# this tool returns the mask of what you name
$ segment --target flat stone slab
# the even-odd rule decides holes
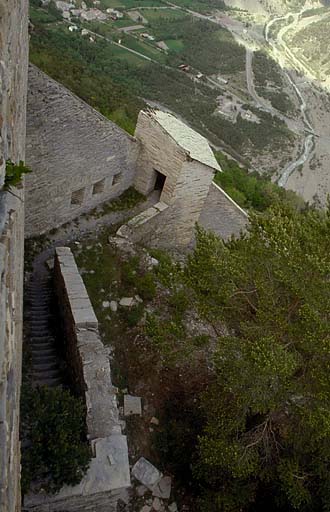
[[[132,297],[124,297],[119,301],[119,305],[125,307],[131,307],[134,303],[134,298]]]
[[[125,416],[136,415],[142,415],[142,411],[141,398],[139,397],[134,396],[130,395],[124,395],[124,414]]]
[[[163,499],[169,499],[171,492],[171,485],[172,481],[171,477],[167,476],[164,476],[154,487],[152,492],[153,496]]]
[[[163,475],[160,471],[147,460],[145,458],[141,457],[132,468],[132,474],[135,478],[149,489],[153,490],[154,486],[160,481]]]

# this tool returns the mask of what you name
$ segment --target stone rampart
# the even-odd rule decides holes
[[[50,230],[90,210],[99,204],[116,197],[133,184],[138,149],[138,145],[135,139],[65,88],[35,67],[30,65],[29,74],[29,85],[27,119],[27,136],[26,159],[33,172],[26,178],[26,236],[36,235]]]
[[[118,500],[122,491],[130,485],[130,479],[127,441],[126,436],[122,435],[115,392],[111,382],[111,376],[108,352],[101,341],[98,329],[98,322],[83,282],[70,249],[66,247],[56,248],[54,272],[55,286],[58,299],[65,336],[65,347],[68,364],[74,386],[85,400],[87,413],[86,419],[88,436],[94,454],[87,473],[79,484],[73,487],[65,486],[56,495],[29,495],[25,497],[24,508],[29,511],[42,512],[83,512],[87,511],[108,512],[115,512]]]
[[[200,217],[198,223],[205,229],[213,232],[223,239],[229,239],[232,235],[237,236],[243,231],[245,231],[248,223],[248,214],[234,202],[219,186],[214,183],[212,183]]]
[[[1,191],[5,178],[6,160],[17,162],[24,159],[25,141],[25,125],[28,53],[28,0],[0,0],[0,508],[1,512],[19,512],[21,497],[20,488],[19,402],[20,396],[22,352],[22,314],[23,292],[23,249],[24,245],[23,190],[22,186],[12,191],[15,195]]]

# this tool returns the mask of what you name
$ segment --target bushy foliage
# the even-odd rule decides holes
[[[227,326],[228,335],[219,337],[213,360],[216,380],[211,383],[204,396],[207,423],[199,442],[199,461],[195,466],[195,474],[204,488],[203,510],[218,511],[264,510],[303,511],[329,510],[330,505],[330,414],[329,410],[330,388],[329,374],[330,362],[329,328],[330,212],[306,211],[302,213],[288,207],[278,206],[257,217],[252,217],[249,233],[242,238],[225,243],[214,235],[198,230],[196,251],[189,259],[186,271],[187,282],[193,292],[200,314],[214,322],[222,322]]]
[[[289,204],[298,209],[305,208],[304,200],[292,191],[288,191],[272,182],[266,177],[264,177],[255,172],[251,173],[246,169],[237,164],[235,160],[230,159],[220,152],[216,152],[215,155],[223,171],[216,174],[215,181],[242,207],[248,209],[252,209],[260,212],[264,211],[271,206],[277,204]]]
[[[21,160],[17,165],[8,159],[6,163],[6,168],[4,186],[4,190],[9,190],[13,187],[18,186],[21,182],[24,174],[32,172]]]
[[[63,484],[73,485],[79,483],[88,467],[91,456],[89,446],[85,439],[85,408],[82,401],[72,396],[70,392],[59,387],[54,388],[42,387],[35,389],[28,389],[25,384],[22,389],[21,406],[21,432],[25,439],[25,446],[22,450],[22,488],[23,494],[28,491],[32,482],[40,482],[47,487],[49,491],[54,492],[60,489]]]

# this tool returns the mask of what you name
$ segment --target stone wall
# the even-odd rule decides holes
[[[38,235],[62,224],[88,211],[105,201],[116,197],[133,184],[138,145],[132,137],[55,81],[33,66],[29,67],[29,89],[28,100],[26,161],[33,171],[26,179],[26,236]]]
[[[248,223],[248,214],[234,202],[219,186],[214,183],[212,183],[200,217],[198,223],[206,229],[213,232],[223,239],[228,239],[233,235],[238,237],[241,231],[245,231]]]
[[[0,508],[1,512],[16,512],[20,510],[20,484],[19,409],[22,351],[22,311],[23,263],[23,187],[14,191],[18,198],[9,193],[1,192],[5,175],[5,163],[7,159],[17,162],[24,159],[25,137],[25,125],[28,49],[28,4],[27,0],[0,0]]]
[[[24,506],[26,510],[38,512],[84,512],[88,511],[107,512],[115,512],[122,491],[130,485],[130,479],[127,440],[121,431],[115,392],[111,382],[111,376],[108,352],[101,341],[96,317],[83,282],[70,249],[66,247],[56,248],[54,272],[55,287],[60,308],[65,337],[65,345],[66,357],[74,386],[85,400],[87,413],[86,420],[88,436],[94,454],[88,470],[81,483],[75,486],[64,486],[56,495],[37,495],[31,494],[25,497]]]

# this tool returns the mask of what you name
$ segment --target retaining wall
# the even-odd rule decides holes
[[[84,512],[88,511],[103,512],[115,512],[118,499],[124,489],[130,486],[130,477],[126,436],[122,435],[115,392],[111,382],[111,374],[108,352],[102,343],[98,329],[98,322],[83,282],[70,249],[66,247],[56,248],[54,272],[55,286],[61,313],[62,322],[65,334],[65,346],[67,361],[74,385],[85,401],[87,413],[86,419],[88,436],[94,454],[88,471],[78,486],[63,486],[60,492],[54,495],[27,495],[24,505],[26,510],[38,512]]]
[[[27,115],[27,132],[26,161],[33,171],[26,179],[26,236],[38,235],[67,222],[90,210],[99,204],[118,196],[133,184],[138,147],[135,139],[65,88],[32,65],[29,69],[29,85]]]

